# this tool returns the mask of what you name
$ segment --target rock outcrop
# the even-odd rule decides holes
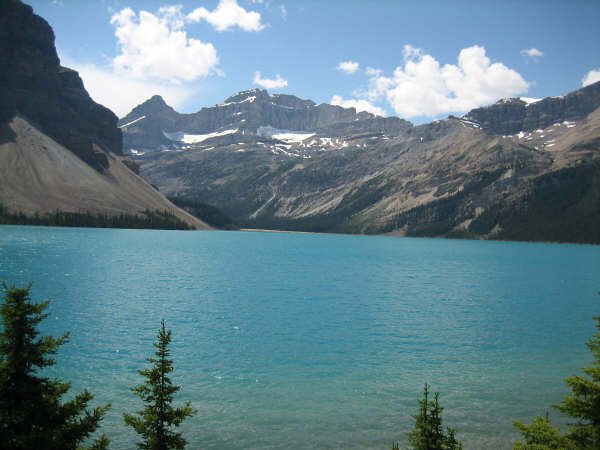
[[[120,155],[122,150],[122,134],[116,126],[117,118],[110,110],[96,103],[89,97],[77,72],[61,66],[54,46],[54,33],[45,20],[34,14],[32,8],[16,0],[3,0],[0,4],[0,122],[6,122],[17,114],[24,117],[53,139],[67,148],[98,171],[107,168],[108,160],[103,151],[107,151]]]

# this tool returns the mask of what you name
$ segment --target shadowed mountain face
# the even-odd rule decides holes
[[[49,214],[58,211],[74,214],[91,214],[109,217],[124,216],[150,216],[157,212],[195,228],[207,228],[206,224],[175,206],[143,179],[136,175],[137,165],[129,158],[122,156],[122,132],[117,126],[117,117],[108,109],[96,103],[89,97],[77,72],[60,66],[54,44],[54,35],[47,22],[33,13],[32,8],[16,0],[1,0],[0,5],[0,212],[11,214],[22,213],[28,216]]]
[[[169,196],[216,205],[237,222],[247,227],[359,233],[391,233],[404,235],[556,240],[600,242],[596,229],[600,229],[600,213],[597,198],[600,146],[600,83],[559,98],[551,98],[528,104],[516,98],[472,111],[463,118],[453,117],[417,127],[397,118],[384,118],[328,105],[319,105],[291,96],[273,95],[257,90],[240,92],[219,105],[191,114],[179,114],[155,96],[120,121],[125,137],[125,149],[134,154],[141,165],[141,173]],[[557,220],[562,213],[572,215],[568,221]]]
[[[107,167],[108,161],[103,153],[94,148],[94,144],[106,151],[121,155],[122,135],[116,126],[117,117],[108,109],[92,101],[85,89],[77,72],[60,66],[54,44],[54,33],[45,20],[34,14],[31,8],[17,0],[3,0],[0,4],[0,121],[5,122],[17,114],[26,118],[59,143],[63,145],[93,167],[100,169]]]

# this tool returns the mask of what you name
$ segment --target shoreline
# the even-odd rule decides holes
[[[250,232],[273,233],[282,233],[303,234],[320,235],[337,234],[349,234],[347,233],[336,233],[314,232],[306,231],[284,230],[271,229],[251,228],[241,228],[236,231],[246,232]]]

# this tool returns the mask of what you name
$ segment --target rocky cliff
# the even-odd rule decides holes
[[[493,105],[472,110],[467,114],[466,118],[480,124],[482,128],[492,134],[509,135],[515,134],[521,131],[532,131],[538,129],[543,129],[555,123],[566,121],[578,121],[583,119],[600,105],[600,81],[589,86],[563,96],[545,98],[537,101],[529,102],[518,98],[502,100]]]
[[[117,117],[108,109],[94,102],[85,90],[81,79],[75,71],[60,66],[55,48],[53,31],[45,20],[34,14],[31,7],[23,4],[18,0],[2,0],[0,4],[0,122],[6,122],[17,114],[24,117],[53,139],[67,148],[93,167],[101,171],[107,167],[108,159],[100,149],[121,155],[122,137],[120,130],[116,127]]]
[[[136,174],[137,164],[122,155],[122,134],[117,125],[117,117],[108,109],[96,103],[89,97],[77,72],[60,66],[54,44],[54,35],[48,23],[33,13],[32,8],[16,0],[0,0],[0,220],[12,223],[30,223],[25,219],[38,218],[42,224],[47,216],[94,219],[111,223],[111,218],[120,217],[122,224],[137,223],[154,227],[160,218],[166,226],[208,228],[207,224],[175,206],[147,182]]]

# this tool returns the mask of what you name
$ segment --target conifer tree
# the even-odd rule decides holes
[[[525,442],[515,444],[515,450],[562,450],[566,449],[583,450],[600,449],[600,316],[595,318],[597,331],[588,342],[588,347],[596,359],[590,367],[583,368],[584,376],[571,376],[565,380],[571,389],[571,393],[563,399],[563,402],[555,407],[572,418],[576,418],[577,422],[569,425],[569,432],[563,436],[556,427],[552,426],[548,418],[535,417],[530,426],[516,421],[513,425],[520,430]]]
[[[434,393],[434,399],[430,401],[429,394],[429,386],[425,383],[423,399],[419,401],[419,413],[414,416],[415,421],[415,425],[412,431],[407,434],[410,447],[415,450],[458,450],[462,449],[462,443],[456,440],[454,429],[448,428],[444,431],[442,424],[442,413],[443,409],[439,402],[439,393]]]
[[[547,414],[546,417],[536,416],[530,425],[524,424],[520,422],[514,422],[514,426],[522,433],[524,442],[519,442],[514,444],[514,450],[573,450],[578,447],[566,437],[561,434],[560,430],[552,425]]]
[[[580,449],[600,449],[600,316],[595,317],[597,331],[590,339],[587,344],[595,359],[591,366],[583,368],[584,376],[577,375],[569,377],[565,380],[571,389],[571,394],[565,397],[562,403],[556,406],[560,411],[577,420],[577,422],[570,424],[568,436]]]
[[[43,449],[48,450],[73,450],[81,448],[81,444],[97,429],[109,405],[92,409],[87,408],[94,395],[87,391],[75,395],[72,400],[61,403],[61,399],[69,390],[71,384],[55,379],[51,379],[40,375],[39,371],[55,364],[54,356],[61,345],[67,341],[68,333],[59,337],[39,336],[38,326],[47,316],[46,310],[50,302],[32,303],[30,296],[30,287],[22,288],[3,286],[4,298],[0,308],[0,314],[2,321],[2,331],[0,335],[0,442],[4,448],[15,450]],[[98,450],[107,448],[108,439],[103,436],[93,444],[93,448]]]
[[[180,450],[185,448],[186,442],[180,433],[175,432],[173,428],[178,427],[185,418],[193,415],[194,411],[188,401],[182,407],[172,407],[173,394],[179,391],[180,387],[172,384],[169,375],[173,370],[172,360],[170,358],[170,351],[168,347],[171,341],[171,331],[166,329],[164,319],[154,344],[155,350],[155,357],[146,359],[152,367],[138,372],[147,380],[142,384],[135,387],[131,390],[144,401],[145,407],[137,415],[125,414],[124,419],[125,423],[130,426],[142,437],[142,441],[137,444],[138,449],[151,450]]]

